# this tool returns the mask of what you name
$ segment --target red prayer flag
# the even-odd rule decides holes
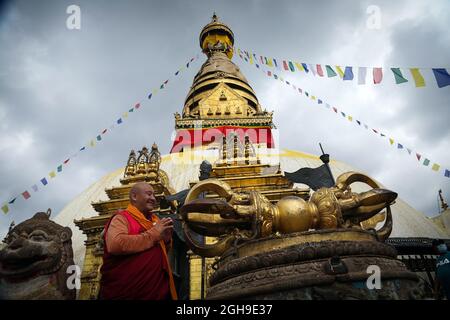
[[[289,71],[289,68],[286,61],[283,60],[283,66],[285,70]]]
[[[102,134],[105,134],[107,131],[107,129],[104,129],[102,132]]]
[[[320,64],[317,64],[317,74],[319,74],[319,76],[323,77],[324,75],[322,68]]]
[[[140,103],[138,103],[135,105],[135,109],[138,109],[140,107]]]
[[[62,163],[67,164],[69,162],[70,158],[68,159],[67,159]]]
[[[418,160],[419,161],[420,161],[421,155],[417,153],[416,152],[416,156]]]
[[[373,68],[373,78],[374,84],[377,84],[381,82],[382,80],[383,75],[382,72],[382,68]]]
[[[26,199],[30,198],[30,195],[28,191],[23,192],[22,194],[25,200]]]

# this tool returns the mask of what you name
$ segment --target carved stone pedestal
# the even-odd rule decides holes
[[[350,229],[326,230],[305,232],[254,240],[237,246],[226,253],[217,264],[217,269],[210,279],[210,286],[207,292],[206,299],[300,299],[313,300],[330,299],[334,300],[351,299],[423,299],[423,284],[414,273],[410,272],[402,262],[396,259],[397,254],[394,248],[377,240],[375,235],[367,231]],[[377,282],[373,278],[377,276],[377,272],[380,276],[380,288],[369,289]]]

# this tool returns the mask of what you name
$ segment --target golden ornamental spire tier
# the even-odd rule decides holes
[[[226,53],[226,54],[230,60],[233,55],[234,35],[231,29],[225,24],[219,21],[218,17],[214,12],[211,22],[204,27],[201,32],[199,38],[200,46],[205,54],[209,57],[212,53],[216,51],[220,51]]]
[[[215,12],[211,21],[202,30],[199,38],[200,46],[207,57],[207,61],[202,66],[194,78],[193,83],[186,97],[182,114],[175,113],[175,129],[178,131],[170,153],[181,152],[185,146],[208,145],[208,149],[213,144],[219,146],[221,139],[217,139],[214,143],[204,142],[203,136],[204,130],[217,129],[226,136],[230,135],[230,131],[237,130],[243,131],[247,134],[262,136],[261,139],[250,138],[252,143],[265,143],[270,149],[273,145],[271,130],[273,126],[272,118],[273,114],[263,109],[260,104],[254,91],[242,73],[239,67],[231,61],[233,55],[234,35],[232,31],[227,25],[220,21]],[[197,133],[200,125],[202,130],[201,141],[192,136],[196,129]]]

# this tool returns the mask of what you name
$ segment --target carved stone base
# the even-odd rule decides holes
[[[326,241],[301,243],[280,249],[276,249],[253,255],[232,259],[229,254],[225,261],[218,264],[218,268],[210,280],[210,286],[207,292],[206,299],[302,299],[311,300],[330,299],[334,300],[347,299],[420,299],[424,298],[423,284],[414,273],[409,271],[403,263],[396,259],[396,250],[390,246],[375,240],[343,241]],[[379,266],[381,289],[369,289],[367,283],[372,284],[368,279],[374,273],[368,266]]]

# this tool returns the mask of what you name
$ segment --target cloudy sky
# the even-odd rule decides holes
[[[266,56],[322,64],[374,67],[450,67],[450,5],[447,0],[425,1],[215,1],[65,1],[50,1],[7,1],[0,4],[0,206],[25,190],[31,192],[31,198],[25,201],[20,195],[7,215],[0,214],[0,239],[4,236],[11,221],[19,222],[51,206],[55,215],[72,199],[98,179],[125,164],[129,151],[156,142],[163,154],[169,152],[174,124],[173,113],[182,110],[185,97],[204,56],[179,77],[172,78],[167,87],[120,126],[105,135],[102,142],[71,160],[60,175],[34,193],[31,187],[84,145],[170,76],[190,58],[200,52],[197,36],[214,12],[235,31],[235,46]],[[316,106],[287,86],[265,76],[235,55],[234,59],[254,89],[262,106],[274,112],[274,121],[278,128],[281,147],[319,155],[319,141],[332,156],[372,175],[417,209],[430,216],[438,214],[437,193],[440,188],[450,202],[450,179],[419,164],[416,158],[391,146],[387,140],[367,131],[321,107]],[[285,73],[285,78],[348,114],[366,123],[444,167],[450,169],[450,127],[448,123],[450,112],[450,87],[439,89],[431,73],[423,71],[427,87],[415,88],[409,73],[410,83],[395,85],[391,73],[385,73],[382,84],[358,86],[357,82],[314,77],[303,73]],[[74,3],[81,8],[81,30],[68,30],[66,8]],[[375,4],[380,10],[380,29],[367,28],[367,7]]]

